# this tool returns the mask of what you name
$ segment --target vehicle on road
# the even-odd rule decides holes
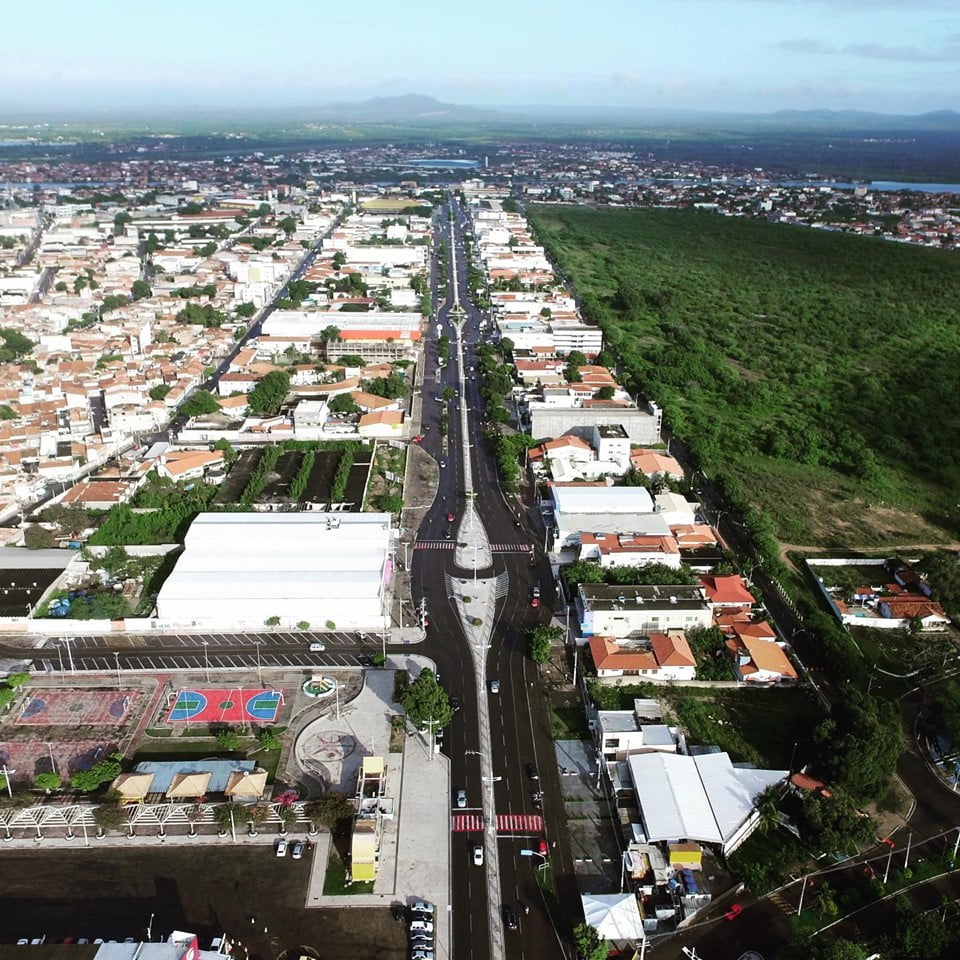
[[[516,912],[510,906],[505,906],[503,909],[504,922],[508,930],[512,931],[516,931],[519,926]]]
[[[546,857],[548,852],[548,846],[546,840],[542,838],[540,838],[537,843],[537,853],[542,856]]]
[[[446,540],[450,540],[451,538],[451,533],[449,530],[445,530],[444,533],[444,539]]]
[[[287,852],[288,844],[287,840],[284,838],[280,838],[276,844],[275,852],[277,857],[285,857]]]
[[[309,645],[309,652],[324,652],[326,649],[325,645],[321,642],[311,642]]]
[[[451,523],[454,521],[454,515],[452,512],[448,512],[447,517],[447,521]]]
[[[422,443],[424,438],[423,434],[412,437],[412,442],[418,444]]]
[[[358,658],[359,665],[366,667],[372,666],[373,662],[371,655],[367,654],[361,654]]]
[[[303,841],[295,841],[292,847],[292,859],[301,859],[304,853],[305,845]]]
[[[539,776],[538,771],[536,767],[533,763],[528,763],[526,766],[526,771],[528,776],[530,780],[539,781]]]
[[[538,608],[540,600],[538,595],[539,594],[535,593],[530,596],[530,604],[532,608]]]
[[[498,679],[492,679],[490,682],[490,692],[493,694],[500,694],[500,685]]]
[[[446,465],[446,461],[442,458],[439,462],[439,467],[443,469]]]
[[[484,855],[483,848],[480,844],[473,847],[473,862],[475,866],[482,866],[484,861]]]
[[[726,920],[732,921],[738,918],[743,912],[741,904],[733,903],[724,915]]]
[[[466,795],[465,790],[460,789],[462,790],[458,790],[456,797],[456,806],[459,808],[466,808]]]
[[[461,707],[460,699],[454,696],[455,697],[450,697],[449,702],[451,707],[454,712],[459,711]]]

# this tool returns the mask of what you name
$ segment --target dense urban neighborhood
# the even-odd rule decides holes
[[[663,157],[608,141],[325,145],[178,156],[167,137],[146,138],[95,157],[0,157],[0,897],[0,941],[22,948],[70,945],[50,960],[213,960],[216,956],[444,958],[565,957],[835,958],[949,956],[960,895],[960,685],[956,680],[960,571],[954,513],[924,515],[929,542],[901,533],[864,542],[837,521],[828,541],[794,544],[751,487],[713,469],[719,448],[688,405],[711,372],[658,362],[657,323],[682,347],[690,330],[668,309],[682,294],[657,280],[618,277],[612,241],[598,279],[590,235],[576,236],[577,216],[657,210],[757,221],[757,229],[858,234],[850,243],[896,241],[941,264],[960,245],[960,206],[949,184],[872,183]],[[840,450],[844,474],[867,489],[889,448]],[[768,452],[791,462],[804,439],[771,423]],[[730,401],[758,405],[760,373],[746,372]],[[861,494],[891,513],[900,490],[878,483]],[[950,475],[916,469],[918,489]]]

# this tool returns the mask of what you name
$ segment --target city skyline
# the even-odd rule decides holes
[[[449,17],[442,4],[427,1],[412,11],[371,0],[359,15],[353,8],[317,9],[297,0],[279,0],[268,10],[247,1],[196,6],[177,1],[166,5],[163,18],[137,19],[116,0],[99,0],[81,9],[56,0],[47,6],[44,33],[39,35],[30,11],[15,7],[5,13],[6,34],[21,40],[7,49],[0,67],[0,109],[6,113],[55,111],[93,114],[118,109],[202,108],[311,109],[330,103],[420,93],[448,101],[498,109],[530,105],[745,112],[826,108],[909,114],[957,108],[960,85],[960,13],[945,0],[918,0],[908,5],[879,0],[611,0],[587,14],[570,0],[514,6],[504,0],[459,9]]]

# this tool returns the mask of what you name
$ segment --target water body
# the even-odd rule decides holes
[[[411,167],[431,168],[444,169],[474,169],[479,167],[479,161],[464,159],[432,158],[425,158],[405,162],[400,166]]]

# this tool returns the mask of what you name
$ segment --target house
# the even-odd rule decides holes
[[[681,480],[684,476],[683,469],[675,458],[668,455],[651,449],[640,448],[632,451],[630,457],[631,465],[640,473],[652,480],[673,479]]]
[[[579,536],[580,541],[579,560],[598,561],[600,566],[605,569],[627,566],[643,566],[655,563],[678,569],[681,565],[681,558],[678,544],[672,536],[648,536],[631,534],[597,533],[581,532]]]
[[[588,643],[598,678],[603,679],[626,676],[640,678],[656,682],[675,682],[695,679],[696,661],[681,630],[668,633],[655,633],[637,643],[628,646],[611,638],[594,636],[589,639]]]
[[[203,479],[213,483],[220,483],[224,478],[224,452],[220,450],[183,450],[169,451],[163,453],[156,462],[155,468],[158,475],[176,481],[186,481]]]
[[[682,495],[670,492],[663,492],[655,496],[656,509],[660,516],[671,526],[676,525],[691,524],[695,522],[699,507],[697,503],[689,501]]]
[[[712,622],[712,610],[705,598],[701,587],[686,584],[668,585],[615,585],[584,583],[579,585],[575,602],[581,634],[588,637],[596,635],[618,639],[646,636],[676,630],[687,630],[694,626],[709,627]]]
[[[796,681],[797,673],[781,646],[773,640],[743,634],[726,641],[726,646],[733,659],[735,671],[739,680],[750,683],[774,683],[784,681]]]
[[[905,624],[918,618],[924,629],[943,629],[951,623],[940,603],[928,599],[921,594],[905,593],[898,595],[881,597],[878,606],[878,612],[885,618],[900,621]]]
[[[704,588],[707,599],[715,609],[720,608],[727,610],[743,609],[748,610],[755,604],[756,600],[747,588],[744,579],[738,575],[726,575],[724,576],[701,576],[700,580]]]
[[[357,431],[360,436],[369,437],[402,437],[404,433],[404,411],[388,409],[375,411],[362,415],[358,422]]]
[[[125,503],[131,499],[139,486],[139,482],[116,480],[83,480],[67,490],[60,501],[61,505],[77,505],[88,509],[107,510],[118,504]]]

